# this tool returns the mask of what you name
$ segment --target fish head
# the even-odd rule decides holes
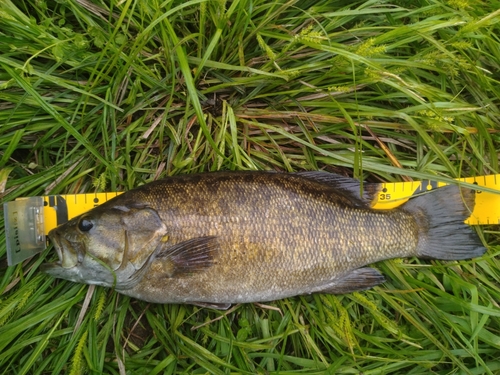
[[[137,284],[154,257],[155,250],[159,248],[167,233],[165,225],[156,211],[147,205],[130,203],[125,205],[118,204],[114,205],[105,204],[75,218],[50,231],[48,235],[54,246],[59,258],[58,262],[43,265],[43,271],[55,277],[69,280],[75,282],[98,285],[120,289],[128,289]]]

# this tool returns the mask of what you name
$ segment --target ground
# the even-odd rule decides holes
[[[499,149],[500,39],[498,2],[464,1],[332,1],[194,0],[190,1],[122,0],[3,0],[0,6],[0,195],[5,203],[19,197],[103,191],[124,191],[164,176],[219,170],[326,170],[372,182],[429,179],[440,180],[497,173]],[[121,296],[112,290],[53,279],[40,272],[40,264],[55,259],[53,247],[17,266],[7,267],[4,231],[0,232],[0,372],[7,374],[92,373],[127,374],[233,373],[382,374],[494,374],[500,372],[499,243],[498,226],[475,227],[489,252],[483,257],[456,263],[400,258],[374,265],[388,278],[384,284],[369,291],[338,296],[314,295],[272,302],[265,305],[238,305],[225,312],[184,305],[153,305]]]

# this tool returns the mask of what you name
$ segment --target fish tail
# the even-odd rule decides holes
[[[416,256],[426,258],[448,260],[457,260],[473,258],[483,255],[486,251],[477,234],[470,226],[464,223],[473,210],[475,203],[475,194],[473,190],[450,185],[411,199],[408,203],[403,206],[403,210],[409,212],[415,217],[419,230],[419,235]]]

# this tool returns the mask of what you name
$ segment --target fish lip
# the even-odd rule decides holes
[[[53,230],[49,232],[48,236],[52,242],[58,256],[59,260],[58,262],[48,263],[48,265],[52,264],[56,264],[60,266],[62,265],[63,255],[63,248],[60,240],[58,234]]]
[[[62,267],[63,259],[64,255],[63,254],[64,251],[61,239],[60,240],[60,236],[56,231],[56,229],[52,229],[54,230],[49,231],[48,236],[53,245],[59,260],[54,262],[49,263],[45,263],[41,265],[41,269],[43,272],[47,272],[49,270],[54,268],[58,268]]]
[[[54,262],[40,264],[40,271],[55,277],[60,277],[64,278],[65,273],[68,268],[63,267],[64,253],[63,239],[57,231],[54,229],[48,232],[48,237],[53,245],[59,260]]]

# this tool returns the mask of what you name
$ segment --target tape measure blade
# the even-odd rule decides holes
[[[471,215],[465,222],[472,225],[500,224],[500,175],[487,175],[464,178],[457,180],[480,186],[487,187],[498,191],[498,194],[490,192],[480,191],[476,191],[476,203],[473,211]],[[411,196],[447,185],[446,183],[438,182],[430,180],[421,180],[423,181],[386,183],[381,183],[381,191],[377,197],[377,201],[374,203],[373,208],[378,209],[392,209],[399,206],[407,201]]]
[[[80,215],[121,194],[121,192],[110,192],[108,193],[69,194],[65,195],[45,196],[43,198],[45,203],[44,208],[45,234],[47,234],[52,229],[68,221],[75,217]]]
[[[421,182],[394,182],[390,183],[381,183],[381,188],[376,201],[372,207],[376,209],[391,209],[399,206],[404,203],[417,191],[421,188]]]
[[[43,197],[45,204],[44,210],[45,230],[46,234],[55,227],[107,201],[122,193],[120,192],[76,194]],[[497,190],[498,194],[487,192],[476,192],[476,204],[471,216],[466,222],[472,225],[483,224],[500,224],[500,175],[493,175],[479,176],[459,179],[465,182]],[[429,190],[447,185],[445,183],[428,180],[421,181],[381,183],[379,193],[372,207],[376,209],[393,209],[408,201],[414,194],[423,193]]]
[[[500,175],[484,175],[486,176],[481,176],[465,179],[468,182],[481,186],[492,188],[498,190],[498,194],[482,191],[476,191],[475,206],[471,216],[466,221],[467,224],[474,225],[481,225],[500,224],[500,178],[496,177]]]

